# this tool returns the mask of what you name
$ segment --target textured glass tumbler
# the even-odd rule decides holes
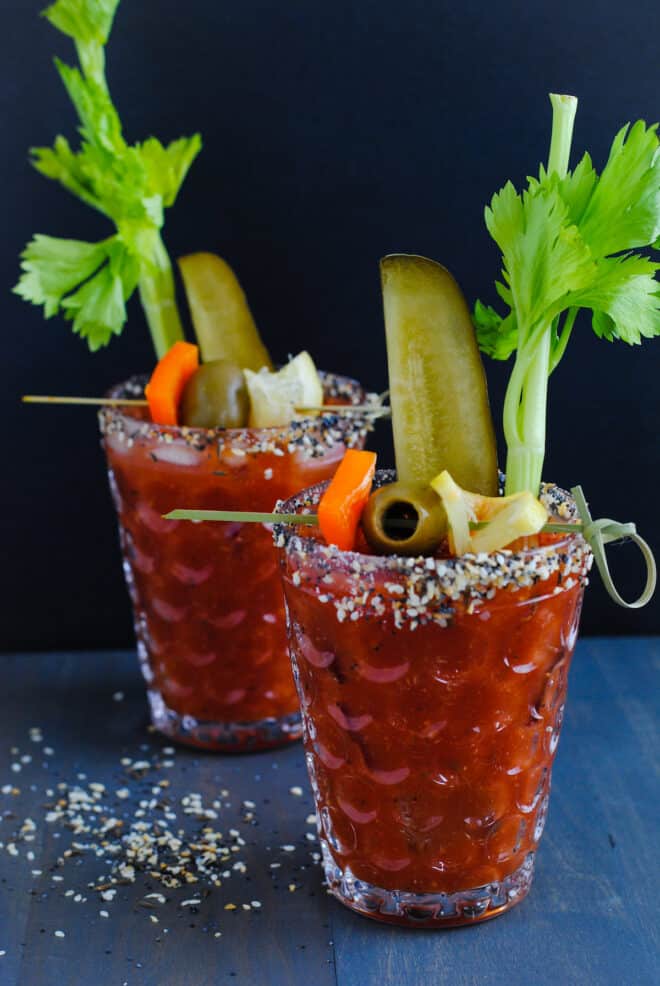
[[[262,511],[271,512],[277,499],[333,474],[347,446],[361,446],[366,430],[365,414],[326,414],[281,428],[214,431],[153,425],[141,411],[103,408],[100,421],[112,493],[117,510],[125,576],[132,601],[139,659],[147,685],[153,725],[175,740],[209,749],[231,751],[266,748],[296,740],[301,733],[299,709],[287,651],[283,600],[271,530],[263,524],[197,523],[164,520],[162,515],[175,507]],[[325,374],[325,401],[333,403],[363,403],[364,395],[357,382]],[[145,380],[137,378],[115,389],[110,396],[141,397]]]
[[[535,548],[453,559],[380,557],[326,547],[303,527],[278,525],[292,662],[302,708],[306,759],[316,804],[325,873],[331,892],[353,910],[381,921],[412,926],[440,927],[478,922],[502,913],[524,898],[531,884],[535,854],[546,818],[552,767],[564,711],[568,674],[591,554],[581,535],[544,537]],[[291,499],[281,508],[287,512],[315,512],[322,486]],[[566,518],[573,506],[568,496],[548,486],[545,499]]]

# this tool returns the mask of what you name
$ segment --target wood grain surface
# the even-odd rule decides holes
[[[207,986],[224,983],[245,986],[519,986],[652,986],[660,981],[657,713],[660,639],[587,639],[579,642],[572,672],[566,718],[555,769],[548,825],[542,841],[532,893],[520,907],[488,924],[450,931],[411,931],[381,926],[348,912],[325,893],[307,818],[313,809],[301,748],[240,757],[214,756],[178,748],[174,756],[162,753],[168,742],[148,730],[144,690],[133,653],[25,654],[1,658],[4,673],[0,715],[0,924],[0,986]],[[125,785],[131,793],[121,806],[127,818],[165,775],[172,800],[194,791],[210,804],[224,790],[218,828],[237,827],[246,843],[240,854],[248,870],[231,876],[193,908],[180,903],[207,893],[201,883],[169,892],[140,874],[107,904],[87,885],[109,870],[103,860],[84,853],[57,867],[57,859],[73,837],[62,825],[45,822],[47,791],[59,784],[103,783],[111,793]],[[154,762],[154,769],[142,780],[127,776],[121,757]],[[27,817],[36,824],[33,842],[14,837]],[[168,902],[145,909],[145,894],[162,891]],[[254,817],[246,821],[244,801],[255,802]],[[32,726],[42,729],[41,742],[29,739]]]

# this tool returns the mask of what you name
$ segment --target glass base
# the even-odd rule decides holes
[[[531,887],[534,865],[534,853],[530,853],[520,867],[502,881],[452,893],[417,893],[400,890],[388,890],[357,879],[347,866],[343,871],[336,863],[325,840],[321,838],[324,870],[330,892],[344,905],[362,915],[381,922],[423,928],[439,928],[473,924],[494,918],[522,901]]]
[[[159,692],[148,689],[152,723],[159,731],[178,743],[218,752],[236,753],[260,751],[286,745],[300,739],[302,735],[302,725],[299,713],[253,721],[236,722],[199,720],[192,716],[178,713],[168,707]]]

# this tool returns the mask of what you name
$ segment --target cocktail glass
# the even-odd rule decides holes
[[[163,514],[179,506],[204,509],[271,511],[277,500],[333,474],[347,446],[362,446],[369,421],[363,413],[337,414],[330,412],[279,428],[210,431],[154,425],[140,409],[112,408],[100,411],[100,423],[112,492],[117,511],[124,570],[132,602],[139,660],[146,681],[153,725],[177,741],[216,750],[237,751],[261,749],[294,741],[301,735],[300,714],[287,650],[283,599],[271,531],[260,524],[224,523],[201,524],[163,519]],[[337,404],[364,404],[364,392],[353,379],[324,374],[325,402]],[[142,397],[145,378],[135,378],[113,389],[111,397]]]
[[[504,912],[525,897],[532,880],[535,855],[546,819],[552,767],[564,712],[568,674],[591,554],[581,535],[541,536],[536,546],[486,555],[415,559],[341,551],[326,545],[310,527],[276,526],[287,607],[290,650],[302,710],[307,765],[314,793],[326,879],[333,894],[351,909],[381,921],[412,926],[448,926],[479,922]],[[574,515],[571,498],[554,487],[546,487],[542,499],[563,521]],[[280,509],[289,513],[315,512],[323,485],[288,500]],[[394,478],[381,472],[378,483]]]

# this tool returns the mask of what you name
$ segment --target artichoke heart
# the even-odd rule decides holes
[[[518,538],[537,534],[548,521],[548,512],[541,502],[528,491],[523,491],[504,497],[491,497],[469,492],[461,488],[446,470],[431,480],[431,486],[441,498],[447,515],[449,543],[452,554],[459,555],[467,553],[490,553],[506,547]],[[484,522],[486,526],[471,530],[470,525]]]

